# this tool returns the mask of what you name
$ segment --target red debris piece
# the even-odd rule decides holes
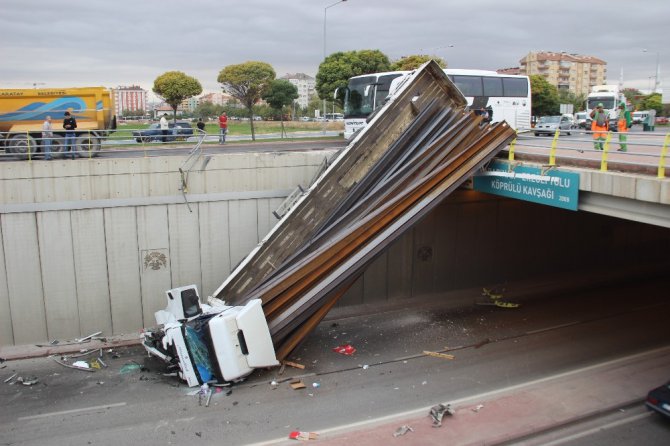
[[[344,355],[352,355],[356,352],[356,348],[349,344],[346,344],[333,348],[333,351]]]

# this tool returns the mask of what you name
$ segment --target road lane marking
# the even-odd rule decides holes
[[[540,333],[559,329],[577,325],[578,325],[584,322],[578,321],[573,321],[575,322],[570,322],[563,324],[548,327],[534,330],[525,332],[524,334],[527,335],[539,334]]]
[[[44,418],[54,416],[65,415],[83,412],[99,410],[125,406],[128,403],[124,402],[119,403],[115,403],[106,405],[94,406],[83,408],[62,411],[46,413],[37,415],[21,417],[16,420],[23,421]]]

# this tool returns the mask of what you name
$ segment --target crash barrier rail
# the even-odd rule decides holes
[[[173,147],[177,144],[196,143],[195,152],[199,149],[208,136],[216,136],[194,128],[192,133],[185,134],[170,129],[170,133],[165,136],[161,134],[145,136],[132,135],[130,130],[84,130],[76,133],[72,150],[65,152],[65,132],[53,132],[54,136],[45,139],[30,132],[0,132],[0,150],[0,160],[10,159],[31,160],[44,158],[43,141],[47,139],[51,141],[51,156],[55,159],[68,157],[73,155],[80,158],[95,158],[103,148],[106,153],[115,152],[126,152],[134,150],[142,151],[146,157],[153,150],[160,150],[166,147]]]
[[[609,156],[613,152],[620,156],[615,163],[619,166],[644,167],[655,170],[658,178],[662,179],[666,178],[666,163],[670,141],[670,132],[643,133],[639,132],[626,132],[626,141],[619,141],[619,132],[597,132],[575,129],[556,131],[549,147],[544,144],[539,145],[536,141],[544,139],[543,136],[534,136],[535,129],[526,129],[517,131],[517,138],[510,143],[508,150],[508,159],[513,162],[518,148],[547,149],[547,167],[556,166],[557,151],[561,151],[561,156],[576,159],[587,159],[594,160],[593,154],[598,154],[598,159],[600,163],[600,170],[604,172],[608,171]],[[605,138],[600,142],[602,149],[595,149],[593,135],[595,133],[605,133]],[[579,136],[561,139],[562,135],[568,132]],[[627,150],[622,150],[621,144],[627,145]]]

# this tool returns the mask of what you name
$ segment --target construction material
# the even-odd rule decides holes
[[[453,355],[442,353],[430,351],[423,351],[423,355],[439,358],[452,360],[454,357]]]

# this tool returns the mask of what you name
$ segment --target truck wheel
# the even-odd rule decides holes
[[[75,143],[75,147],[77,152],[76,155],[81,158],[96,157],[101,149],[101,144],[100,139],[94,136],[85,134],[87,135],[81,135],[77,137]]]
[[[51,149],[52,157],[55,158],[59,158],[61,157],[60,153],[64,150],[64,139],[62,136],[58,136],[54,135],[52,138],[51,143]]]
[[[6,146],[6,152],[20,154],[19,159],[28,159],[28,154],[34,155],[38,151],[38,147],[37,143],[33,137],[26,134],[18,134],[12,136],[9,140]]]

